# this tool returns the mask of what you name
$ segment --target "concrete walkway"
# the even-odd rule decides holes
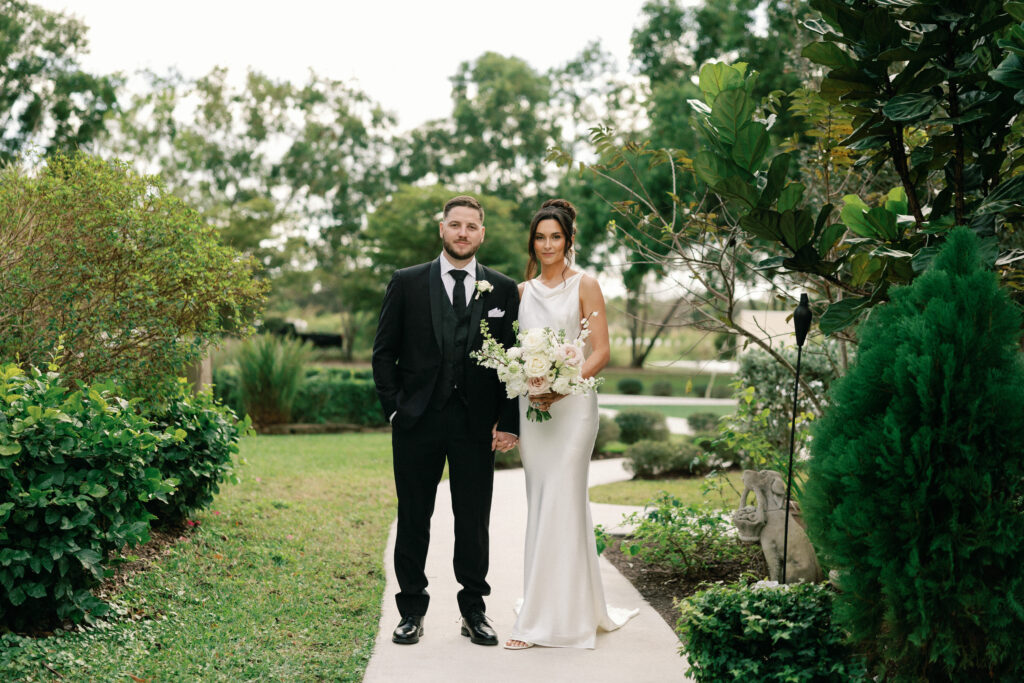
[[[449,488],[445,480],[438,489],[426,570],[430,583],[431,607],[424,621],[424,636],[417,645],[403,646],[391,643],[391,633],[400,620],[393,596],[398,590],[393,568],[394,523],[384,555],[387,578],[378,638],[363,683],[392,683],[402,681],[460,683],[486,681],[496,683],[586,681],[590,683],[661,683],[667,681],[685,681],[686,662],[678,653],[679,641],[672,630],[605,558],[600,561],[606,600],[615,607],[638,607],[641,613],[619,631],[598,634],[595,650],[534,647],[524,651],[509,651],[500,647],[475,646],[459,634],[461,621],[456,602],[457,586],[451,564],[454,538]],[[511,631],[515,618],[512,606],[522,593],[523,553],[527,512],[523,469],[496,471],[491,522],[490,582],[493,591],[487,600],[489,615],[502,643]],[[591,462],[590,485],[629,479],[620,459]],[[627,506],[592,504],[593,522],[615,532],[624,514],[641,508]]]

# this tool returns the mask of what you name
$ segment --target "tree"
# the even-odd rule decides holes
[[[86,28],[84,24],[63,14],[51,12],[21,0],[6,0],[0,21],[0,162],[9,162],[33,146],[40,146],[46,155],[59,150],[71,151],[87,145],[103,133],[109,114],[116,109],[119,79],[110,76],[90,74],[79,67],[78,58],[87,49]]]
[[[219,68],[192,82],[174,73],[166,75],[147,74],[151,87],[128,102],[108,145],[114,152],[152,170],[158,170],[175,192],[196,206],[220,231],[226,242],[255,257],[272,282],[288,271],[320,269],[306,281],[310,291],[329,287],[330,274],[358,267],[360,246],[358,240],[367,209],[387,193],[387,131],[393,120],[362,92],[343,83],[311,74],[304,86],[275,80],[250,70],[241,88],[231,83],[227,69]],[[332,312],[337,293],[326,292],[319,302]],[[271,296],[285,304],[280,293]]]
[[[366,237],[371,247],[369,254],[379,285],[379,295],[374,300],[375,309],[379,307],[387,280],[394,270],[435,259],[440,254],[441,246],[438,229],[444,204],[456,193],[440,185],[422,188],[411,186],[401,186],[388,201],[380,205],[368,218]],[[487,195],[476,195],[485,211],[484,224],[486,228],[485,240],[478,255],[479,259],[487,265],[516,279],[526,270],[528,230],[512,216],[516,206],[510,201]]]
[[[951,232],[931,268],[909,286],[893,288],[890,303],[876,308],[861,327],[858,360],[832,392],[833,404],[815,432],[809,474],[802,500],[810,537],[838,573],[837,617],[856,643],[869,646],[890,681],[1020,680],[1024,673],[1018,636],[1024,629],[1024,515],[1020,504],[1024,496],[1024,367],[1018,347],[1022,316],[985,264],[982,241],[964,226]]]
[[[219,242],[215,231],[194,211],[166,190],[158,178],[138,176],[124,164],[81,154],[71,157],[55,156],[33,177],[12,164],[0,176],[0,357],[42,367],[54,358],[67,376],[89,383],[107,378],[123,383],[132,395],[154,398],[176,390],[176,377],[224,332],[244,333],[262,302],[264,287],[252,279],[253,261]]]

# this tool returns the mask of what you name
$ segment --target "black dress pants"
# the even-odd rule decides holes
[[[423,616],[430,601],[426,589],[428,583],[424,570],[430,535],[430,522],[434,508],[437,488],[447,459],[455,528],[454,573],[462,588],[457,595],[460,612],[465,616],[474,611],[486,609],[482,597],[491,594],[486,579],[489,555],[489,520],[493,483],[494,454],[489,431],[485,438],[470,429],[469,408],[457,393],[441,409],[430,409],[409,429],[394,429],[393,434],[393,464],[398,500],[398,513],[394,563],[400,591],[395,597],[401,616]]]

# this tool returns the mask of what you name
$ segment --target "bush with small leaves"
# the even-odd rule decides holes
[[[689,426],[692,431],[696,433],[703,432],[709,432],[714,431],[718,423],[718,415],[710,412],[698,412],[690,415],[686,418]]]
[[[679,603],[680,614],[676,629],[682,643],[680,653],[686,657],[690,667],[686,674],[699,683],[718,683],[722,681],[757,681],[761,683],[846,683],[850,681],[868,681],[865,663],[844,644],[845,633],[832,622],[833,592],[824,584],[779,585],[772,582],[759,582],[754,584],[716,585],[687,598]]]
[[[593,455],[603,453],[605,448],[612,442],[619,440],[621,431],[614,419],[602,414],[599,418],[599,425],[593,451]]]
[[[618,412],[614,419],[620,429],[619,441],[626,444],[632,444],[642,440],[664,441],[668,440],[669,434],[665,415],[657,411],[641,409],[631,409]]]
[[[641,380],[630,377],[621,379],[617,384],[617,387],[620,394],[633,395],[640,395],[643,391],[643,384]]]
[[[666,380],[657,380],[651,386],[651,394],[657,396],[673,396],[673,386],[671,382]]]
[[[110,385],[83,385],[72,391],[54,364],[44,370],[7,364],[0,366],[0,487],[0,623],[15,626],[65,619],[77,622],[105,614],[108,607],[89,592],[105,575],[104,564],[111,551],[148,540],[151,516],[145,504],[155,497],[163,500],[175,487],[156,467],[158,450],[183,437],[183,433],[159,433],[151,422],[137,414],[135,404],[118,397]]]

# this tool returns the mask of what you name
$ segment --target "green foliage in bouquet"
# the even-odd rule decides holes
[[[9,625],[29,624],[55,617],[76,622],[105,614],[109,608],[89,591],[106,575],[104,564],[111,551],[148,540],[151,516],[145,504],[155,497],[164,501],[174,486],[157,468],[158,450],[183,437],[184,433],[158,433],[150,422],[137,414],[134,404],[114,395],[108,385],[84,385],[72,391],[54,364],[44,370],[7,364],[0,366],[0,621]]]
[[[894,289],[891,303],[876,309],[861,329],[862,341],[855,366],[833,389],[833,404],[816,429],[808,478],[802,499],[809,535],[826,562],[839,571],[837,618],[856,642],[873,648],[879,664],[896,681],[1022,680],[1024,675],[1019,638],[1024,629],[1024,521],[1019,502],[1024,492],[1024,366],[1020,351],[1021,315],[983,262],[981,241],[967,228],[956,229],[930,268],[909,287]]]

